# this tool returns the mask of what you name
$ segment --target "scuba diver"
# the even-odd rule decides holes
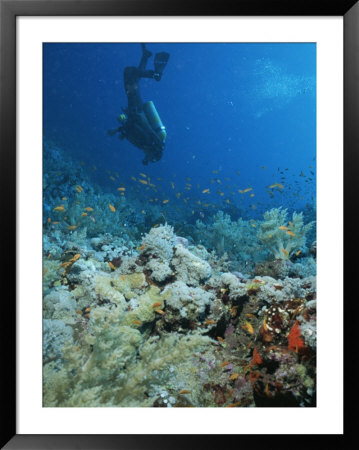
[[[120,139],[126,139],[145,153],[145,157],[142,162],[145,166],[150,162],[155,162],[160,160],[165,146],[166,134],[166,130],[162,122],[152,101],[143,103],[141,97],[139,89],[139,82],[141,78],[154,78],[157,82],[161,80],[162,74],[170,55],[166,52],[156,53],[154,59],[154,70],[146,70],[146,65],[148,60],[153,54],[146,48],[145,44],[141,44],[142,48],[142,57],[138,67],[125,67],[124,72],[124,86],[128,101],[128,108],[122,108],[124,113],[117,118],[120,124],[118,128],[114,130],[109,130],[109,135],[115,135],[118,131]]]

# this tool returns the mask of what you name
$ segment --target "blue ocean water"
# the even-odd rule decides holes
[[[117,172],[124,185],[129,186],[137,184],[131,178],[142,172],[161,186],[161,199],[169,199],[168,210],[175,205],[183,211],[184,217],[195,208],[194,218],[223,210],[235,217],[258,218],[268,209],[281,206],[290,210],[303,211],[314,219],[316,190],[316,45],[308,43],[235,43],[227,44],[198,43],[148,43],[147,48],[153,53],[165,51],[171,55],[160,82],[150,79],[141,79],[140,88],[143,101],[153,100],[167,131],[166,147],[161,160],[146,167],[142,165],[143,153],[129,142],[107,134],[107,130],[118,127],[116,118],[127,104],[123,80],[123,71],[126,66],[137,66],[141,57],[140,43],[126,44],[50,44],[43,46],[43,74],[44,140],[53,142],[76,160],[85,162],[92,180],[106,191],[116,192],[110,172]],[[135,193],[146,202],[152,196],[143,188]],[[188,197],[187,203],[174,195],[180,191]],[[153,69],[153,56],[146,67]],[[187,183],[191,184],[191,189],[183,191]],[[284,187],[267,188],[276,183]],[[238,191],[254,188],[243,194]],[[211,189],[205,194],[201,194],[204,189]],[[211,204],[203,209],[203,203]]]

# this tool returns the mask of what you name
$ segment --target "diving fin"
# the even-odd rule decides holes
[[[154,63],[155,73],[160,75],[159,76],[161,77],[163,71],[166,66],[170,56],[170,54],[166,52],[159,52],[161,53],[156,53],[154,59]]]

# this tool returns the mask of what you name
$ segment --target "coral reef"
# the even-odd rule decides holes
[[[87,180],[83,169],[65,158],[57,147],[52,147],[45,166],[44,187],[43,295],[43,406],[48,407],[230,407],[316,406],[316,246],[313,220],[305,225],[303,213],[294,211],[289,221],[287,209],[275,208],[264,213],[264,220],[232,220],[232,216],[220,210],[213,216],[203,214],[191,223],[170,226],[158,205],[150,205],[144,210],[134,191],[132,197],[121,187],[118,195],[103,192]],[[141,185],[157,193],[156,187],[144,173]],[[312,237],[309,251],[306,246],[306,236]]]

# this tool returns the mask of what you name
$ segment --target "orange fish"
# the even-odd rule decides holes
[[[51,218],[47,218],[47,223],[51,223]]]
[[[230,364],[230,361],[226,361],[224,362],[219,366],[221,367],[225,367]]]
[[[251,334],[254,334],[254,330],[252,325],[247,321],[246,320],[245,325],[242,326],[243,329],[247,331]]]
[[[48,270],[48,268],[45,268],[43,271],[43,275],[45,275]]]
[[[121,275],[122,282],[123,281],[125,280],[125,276],[123,275]]]
[[[229,404],[224,407],[235,407],[240,406],[241,402],[237,402],[235,403]]]
[[[217,323],[213,320],[209,319],[205,321],[206,326],[208,324],[213,324]]]
[[[139,247],[138,248],[139,251],[142,251],[146,246],[145,242],[144,244],[143,244]]]
[[[289,228],[285,226],[279,226],[279,229],[282,230],[289,230]]]
[[[296,235],[291,231],[286,231],[287,234],[293,237]]]
[[[283,248],[282,247],[282,251],[288,258],[288,252]]]
[[[75,225],[70,225],[72,226],[68,226],[67,229],[69,230],[73,230],[77,228],[77,226]]]
[[[163,199],[163,204],[165,204],[169,202],[168,198],[167,200],[166,198],[164,201]]]
[[[63,267],[67,267],[71,265],[72,263],[68,261],[69,262],[64,262],[59,266],[60,268]]]
[[[86,212],[84,212],[80,215],[84,217],[88,215]]]
[[[109,203],[108,205],[110,210],[113,212],[117,211],[116,210],[116,209],[113,205]]]
[[[65,212],[66,210],[64,206],[65,205],[61,205],[56,207],[52,210],[56,211]]]
[[[86,207],[85,206],[84,211],[92,212],[93,210],[93,208],[91,207]]]
[[[219,342],[223,342],[224,340],[222,337],[218,336],[217,339]]]
[[[180,393],[178,394],[182,395],[191,393],[191,391],[189,390],[184,389],[178,392]]]
[[[164,311],[160,309],[154,311],[161,315],[165,314],[164,313]]]
[[[135,325],[141,326],[142,324],[142,322],[138,320],[133,320],[132,323],[137,324]]]
[[[81,254],[79,253],[77,254],[75,254],[73,258],[70,259],[71,262],[76,262],[81,256]]]
[[[53,225],[56,225],[60,223],[57,221],[52,222]]]
[[[237,373],[235,373],[233,374],[229,377],[230,382],[231,381],[237,379],[239,376],[239,374]]]
[[[255,315],[251,313],[247,313],[246,316],[249,318],[256,318],[256,316]]]
[[[116,268],[112,262],[108,262],[109,267],[113,270],[117,269]]]
[[[265,387],[265,390],[264,390],[267,397],[271,397],[269,389],[269,387],[268,382]]]
[[[155,308],[162,305],[162,303],[160,302],[155,302],[152,306],[152,308]]]

